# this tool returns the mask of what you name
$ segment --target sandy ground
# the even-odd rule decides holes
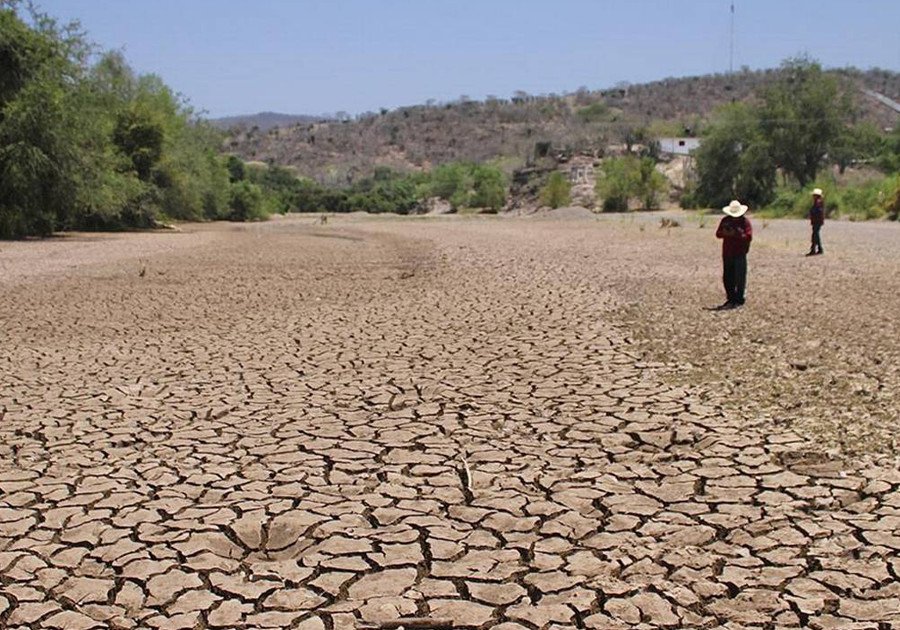
[[[595,217],[333,218],[324,226],[303,215],[256,225],[185,225],[179,233],[82,236],[0,245],[0,628],[357,628],[412,616],[448,619],[465,628],[887,628],[900,624],[900,470],[896,457],[900,225],[829,223],[823,233],[826,256],[805,259],[807,227],[799,222],[757,222],[747,306],[727,313],[705,310],[723,301],[714,222],[670,213],[682,226],[662,230],[655,215]]]

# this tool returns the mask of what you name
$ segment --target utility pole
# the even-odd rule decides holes
[[[734,17],[735,13],[734,4],[733,0],[730,4],[730,46],[729,69],[729,75],[733,74],[734,46]]]

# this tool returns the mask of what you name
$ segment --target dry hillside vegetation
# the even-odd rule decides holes
[[[345,185],[371,174],[378,165],[401,170],[414,170],[456,160],[483,161],[504,156],[517,165],[534,154],[536,144],[545,143],[560,149],[600,151],[609,144],[639,139],[642,132],[658,135],[678,135],[701,132],[706,118],[717,106],[730,102],[752,100],[756,91],[780,77],[778,69],[673,79],[600,91],[579,90],[567,95],[532,96],[521,92],[509,99],[489,98],[481,103],[462,98],[452,103],[423,105],[363,114],[354,119],[298,124],[263,130],[258,127],[239,126],[232,129],[225,148],[246,160],[256,160],[294,166],[302,174],[328,184]],[[861,71],[847,70],[836,72],[855,92],[860,115],[882,127],[896,124],[896,113],[859,92],[862,87],[900,100],[900,73],[883,70]]]

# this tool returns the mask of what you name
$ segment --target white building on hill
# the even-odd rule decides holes
[[[663,154],[688,155],[700,146],[700,138],[690,137],[662,137],[657,139],[660,145],[660,149]]]

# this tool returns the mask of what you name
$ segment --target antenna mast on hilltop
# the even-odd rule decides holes
[[[730,5],[730,46],[729,69],[729,74],[733,74],[734,45],[734,16],[735,12],[734,7],[734,2],[732,1]]]

